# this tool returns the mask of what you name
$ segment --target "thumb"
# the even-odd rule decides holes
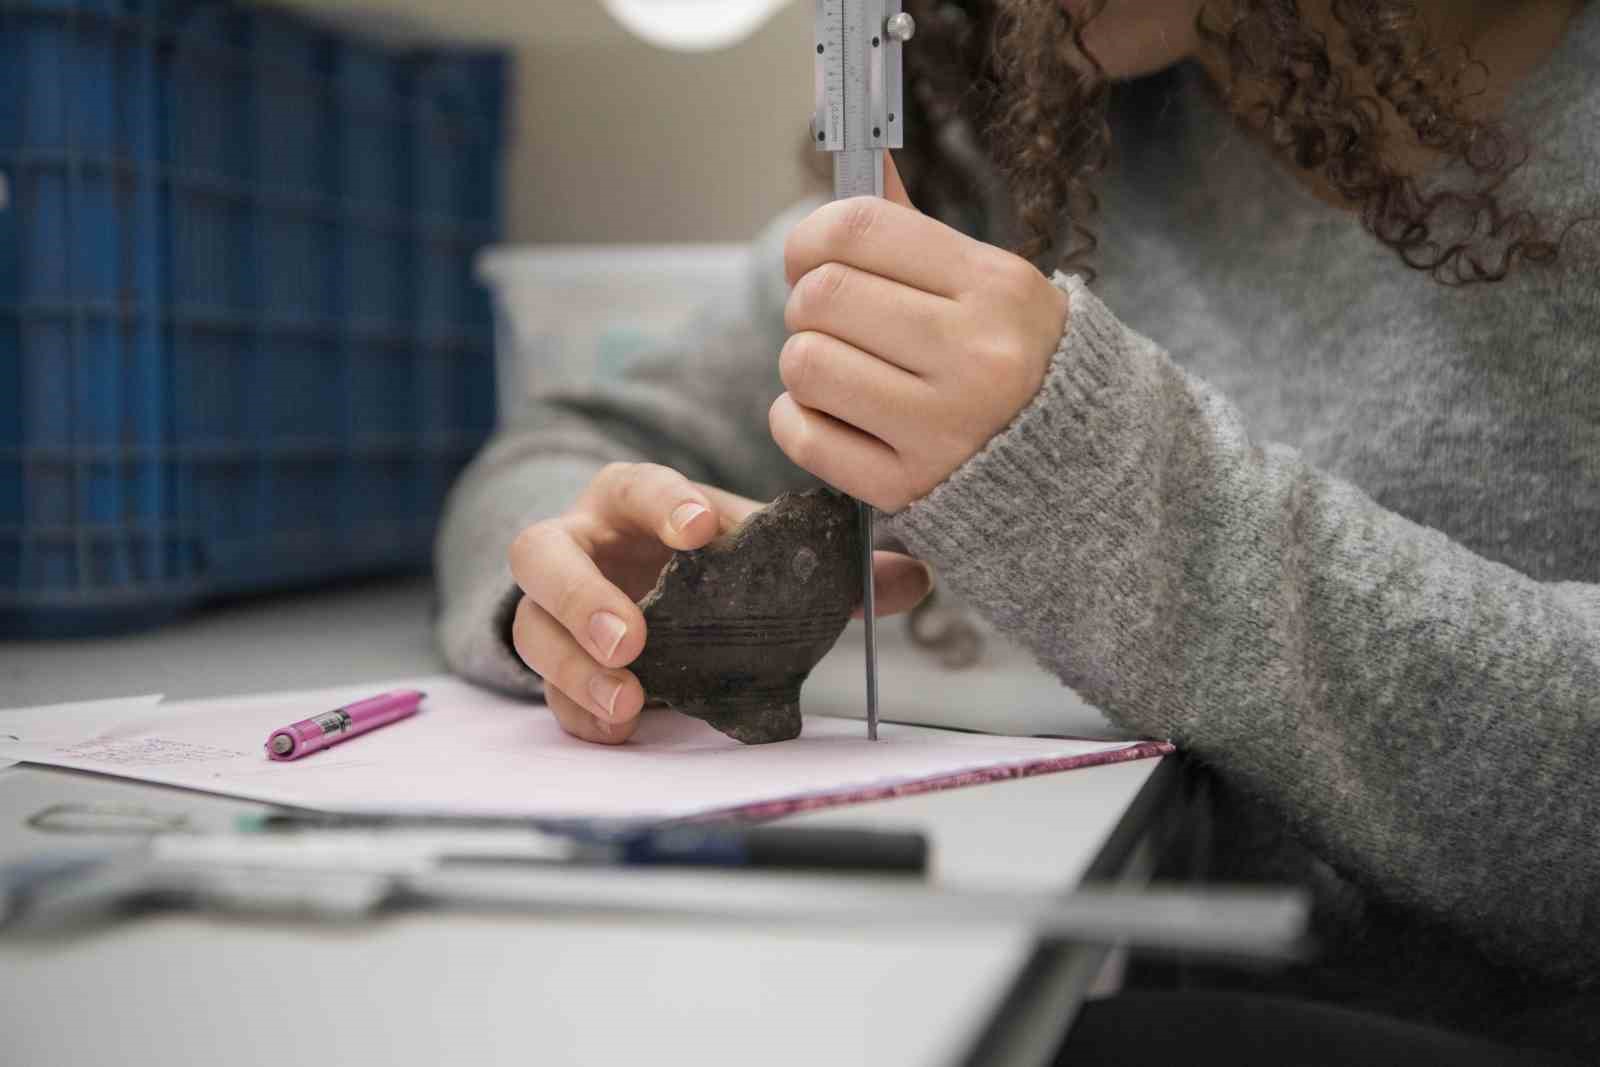
[[[907,193],[893,158],[893,153],[887,151],[883,152],[884,165],[884,198],[890,201],[911,209],[916,210],[915,206]]]

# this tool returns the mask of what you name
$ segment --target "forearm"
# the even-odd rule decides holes
[[[1230,405],[1074,285],[1068,330],[1040,396],[989,448],[890,524],[960,594],[1029,646],[1068,683],[1120,721],[1147,734],[1172,739],[1278,808],[1332,861],[1370,888],[1447,919],[1504,953],[1556,971],[1580,964],[1574,941],[1600,928],[1591,887],[1600,872],[1600,845],[1592,833],[1591,759],[1600,749],[1600,641],[1594,597],[1579,587],[1544,586],[1379,507],[1358,490],[1309,466],[1292,450],[1254,445]]]

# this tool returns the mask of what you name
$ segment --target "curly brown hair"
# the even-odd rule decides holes
[[[1226,104],[1286,162],[1317,181],[1358,214],[1364,227],[1412,268],[1454,285],[1503,280],[1518,262],[1548,263],[1556,258],[1564,233],[1555,235],[1538,215],[1503,202],[1504,181],[1527,160],[1527,148],[1505,126],[1473,116],[1469,105],[1484,83],[1485,68],[1464,51],[1435,48],[1412,0],[1330,0],[1335,33],[1322,33],[1304,18],[1297,0],[1206,0],[1196,26],[1202,41],[1226,62],[1227,83],[1219,87]],[[906,59],[912,105],[923,121],[909,124],[905,178],[915,199],[947,217],[982,199],[983,190],[952,129],[967,131],[1008,186],[1019,251],[1033,259],[1082,270],[1095,249],[1093,183],[1111,155],[1110,81],[1084,41],[1084,30],[1105,4],[1099,0],[1075,16],[1058,0],[906,0],[922,28]],[[1397,165],[1395,148],[1423,151],[1442,164],[1427,181]],[[1394,131],[1409,131],[1409,145],[1395,145]]]

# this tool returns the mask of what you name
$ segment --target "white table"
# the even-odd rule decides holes
[[[407,915],[339,930],[170,915],[67,941],[0,943],[0,1061],[33,1064],[412,1064],[475,1063],[932,1064],[964,1061],[1027,1062],[1054,1039],[1100,966],[1101,953],[1073,950],[1037,957],[1024,931],[952,930],[929,934],[750,928],[608,919]],[[405,581],[233,606],[150,634],[100,641],[0,645],[0,705],[21,705],[160,691],[174,698],[374,680],[441,669],[428,636],[427,586]],[[934,843],[934,880],[948,886],[1065,890],[1087,877],[1139,876],[1144,867],[1138,842],[1171,794],[1175,767],[1148,760],[797,816],[796,821],[921,828]],[[23,825],[28,815],[55,803],[115,803],[185,814],[197,825],[220,827],[260,805],[25,765],[0,772],[0,862],[40,848],[93,843],[48,835]],[[1032,957],[1034,981],[1016,988],[1014,979]],[[711,878],[706,892],[736,891]],[[990,1026],[1002,1003],[1004,1026]]]

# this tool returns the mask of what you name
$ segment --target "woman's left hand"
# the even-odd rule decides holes
[[[857,197],[824,205],[797,226],[786,242],[786,270],[792,289],[785,313],[791,335],[780,356],[780,375],[786,390],[768,412],[772,437],[793,462],[834,486],[884,511],[896,512],[932,490],[1006,427],[1038,392],[1065,327],[1069,298],[1024,259],[966,236],[915,211],[886,155],[886,197]]]

